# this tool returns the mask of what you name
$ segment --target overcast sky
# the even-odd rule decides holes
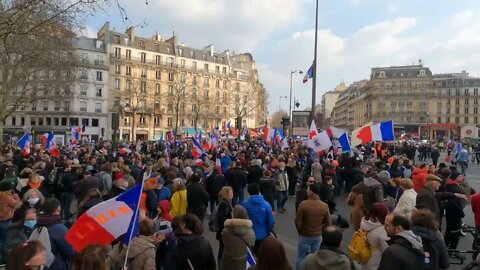
[[[318,66],[317,81],[317,103],[321,103],[321,94],[332,89],[342,80],[349,84],[369,77],[371,67],[413,64],[420,59],[435,73],[458,72],[465,70],[472,76],[480,76],[480,0],[398,0],[319,0]],[[86,34],[91,36],[108,20],[117,31],[124,31],[128,26],[137,25],[137,35],[149,37],[156,33],[168,38],[175,32],[180,41],[191,47],[198,48],[211,44],[219,51],[228,50],[238,53],[251,52],[256,61],[261,81],[269,92],[269,114],[279,110],[279,96],[289,96],[290,70],[302,69],[305,73],[313,61],[315,0],[149,0],[147,5],[141,0],[118,0],[127,13],[130,22],[123,22],[117,7],[113,6],[89,19]],[[303,75],[293,75],[293,96],[298,98],[302,108],[311,106],[311,82],[302,85]],[[281,107],[288,110],[288,102],[283,98]]]

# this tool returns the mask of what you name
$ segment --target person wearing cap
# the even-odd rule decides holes
[[[307,191],[308,199],[300,203],[295,219],[295,224],[299,235],[297,256],[296,263],[296,269],[300,270],[302,262],[306,255],[312,253],[316,253],[319,249],[322,241],[321,237],[323,228],[326,226],[332,225],[329,209],[327,204],[321,201],[318,195],[320,193],[321,189],[320,185],[316,183],[307,186]]]
[[[458,193],[442,192],[438,192],[438,191],[442,183],[442,179],[435,175],[427,175],[427,181],[425,186],[417,193],[416,204],[416,209],[421,209],[425,208],[433,212],[440,224],[440,201],[442,200],[453,199],[458,198],[466,200],[467,199],[465,195]]]
[[[164,180],[160,175],[157,179],[157,183],[155,188],[154,191],[156,193],[157,203],[163,200],[170,200],[171,194],[171,190],[164,185]]]

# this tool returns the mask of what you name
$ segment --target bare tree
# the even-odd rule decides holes
[[[278,128],[282,127],[281,121],[282,123],[282,118],[285,114],[286,116],[286,112],[282,110],[275,112],[272,116],[270,125],[274,128]]]
[[[239,125],[237,128],[242,128],[243,118],[252,118],[256,117],[256,112],[264,103],[264,99],[259,99],[255,92],[248,91],[241,89],[234,89],[229,99],[229,106],[230,106],[233,118],[234,118],[238,121]],[[253,91],[257,91],[254,88]]]
[[[3,140],[3,124],[6,118],[14,111],[20,107],[27,107],[35,103],[40,99],[48,99],[65,95],[70,95],[69,87],[76,78],[76,68],[80,65],[79,60],[76,56],[73,41],[76,31],[80,29],[85,15],[97,6],[97,1],[93,0],[64,1],[60,0],[0,0],[0,140]]]

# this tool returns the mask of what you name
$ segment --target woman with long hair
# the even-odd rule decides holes
[[[385,219],[389,211],[388,206],[383,203],[374,203],[370,209],[362,219],[361,221],[360,228],[367,232],[367,239],[372,251],[372,255],[365,263],[361,264],[361,270],[375,270],[378,268],[382,254],[388,247],[387,241],[390,239],[388,237],[384,227]]]
[[[218,261],[220,261],[222,257],[223,253],[223,249],[222,232],[224,228],[224,224],[226,220],[232,218],[232,213],[233,207],[232,209],[233,189],[229,186],[223,186],[218,195],[219,199],[219,205],[217,209],[218,230],[216,233],[216,238],[219,242]]]
[[[292,270],[285,251],[284,247],[281,242],[274,237],[270,236],[263,240],[259,248],[258,256],[257,258],[256,265],[248,269],[250,270]]]
[[[172,196],[170,201],[171,203],[171,207],[170,214],[172,217],[181,216],[185,214],[186,213],[187,205],[187,194],[185,182],[183,179],[179,178],[175,178],[174,180],[173,178],[173,188],[174,192]]]
[[[43,267],[46,262],[46,258],[47,254],[45,248],[41,242],[37,240],[33,240],[21,244],[16,246],[9,254],[6,266],[6,270],[38,270],[43,269]]]
[[[92,269],[101,270],[109,270],[110,268],[109,249],[105,246],[100,245],[94,244],[96,245],[91,245],[84,248],[81,252],[77,254],[73,257],[72,266],[71,270],[88,270]]]
[[[99,203],[103,201],[102,199],[102,195],[99,189],[97,188],[92,188],[87,192],[86,196],[78,205],[77,214],[77,218],[78,218],[89,209]]]
[[[8,229],[7,237],[6,238],[1,251],[4,258],[6,258],[13,248],[22,243],[26,242],[29,238],[36,226],[37,220],[37,210],[34,208],[28,208],[22,212],[22,216],[19,217],[19,221],[11,225]]]

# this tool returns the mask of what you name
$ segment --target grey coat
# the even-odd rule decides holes
[[[252,222],[247,219],[238,219],[234,218],[232,219],[227,219],[224,224],[224,229],[222,233],[222,237],[224,245],[223,255],[220,264],[220,270],[246,270],[247,246],[252,248],[255,242],[255,234],[252,228]]]

